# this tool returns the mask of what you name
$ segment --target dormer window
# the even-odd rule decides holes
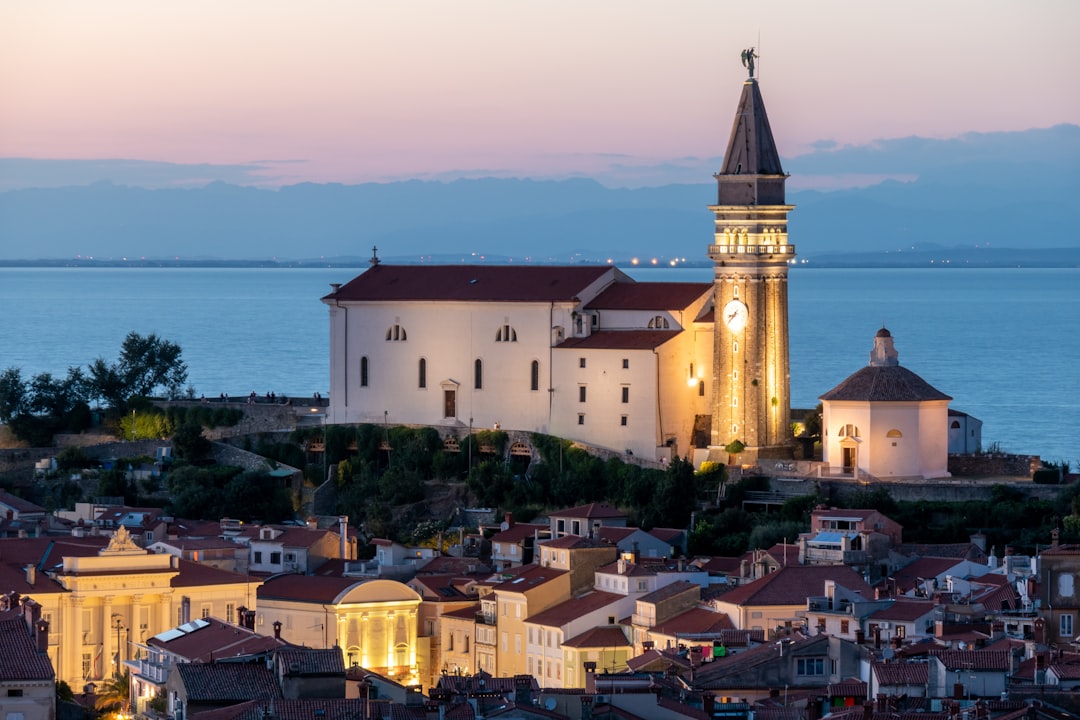
[[[273,530],[270,528],[262,528],[260,531],[260,540],[273,540]]]

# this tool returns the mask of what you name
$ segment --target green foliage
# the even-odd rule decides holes
[[[81,447],[73,446],[64,448],[57,454],[56,459],[58,469],[62,472],[68,473],[74,470],[80,470],[91,466],[92,463]]]
[[[123,340],[118,362],[110,364],[98,357],[89,367],[89,384],[93,397],[99,398],[114,410],[122,410],[133,396],[149,397],[163,389],[168,397],[180,397],[187,378],[187,367],[181,357],[181,348],[176,344],[163,339],[154,334],[143,336],[131,331]]]
[[[194,423],[188,423],[177,428],[173,434],[172,443],[176,457],[191,463],[197,463],[203,461],[210,455],[211,443],[203,435],[203,427]]]
[[[736,455],[742,453],[745,449],[745,444],[737,439],[724,446],[725,452],[732,455]]]
[[[56,698],[57,702],[66,702],[71,703],[75,701],[74,694],[71,687],[66,681],[61,680],[56,683]]]
[[[1056,468],[1042,468],[1033,473],[1032,482],[1039,484],[1059,484],[1061,477],[1060,469]]]
[[[168,419],[168,426],[173,428],[188,424],[196,424],[209,429],[220,427],[234,427],[244,418],[244,412],[238,408],[220,407],[214,407],[202,404],[193,406],[171,406],[165,412]]]
[[[779,521],[755,525],[748,536],[748,545],[750,549],[766,549],[780,542],[794,542],[798,535],[809,530],[809,523],[798,521]]]
[[[272,477],[266,470],[244,472],[240,468],[229,466],[200,467],[187,464],[177,464],[167,475],[166,481],[171,494],[170,509],[174,514],[185,517],[204,519],[218,519],[222,517],[231,517],[246,521],[277,522],[292,517],[294,512],[292,497],[282,478]]]
[[[0,375],[0,422],[7,422],[16,437],[33,446],[40,447],[52,445],[54,434],[65,431],[78,432],[90,426],[91,417],[87,401],[87,382],[79,368],[69,368],[66,376],[60,380],[47,372],[36,375],[28,382],[23,380],[19,368],[9,368]]]
[[[22,379],[20,368],[8,367],[0,376],[0,423],[10,423],[15,418],[28,412],[30,404],[28,384]]]

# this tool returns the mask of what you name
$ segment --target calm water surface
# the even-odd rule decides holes
[[[998,441],[1007,451],[1039,454],[1050,460],[1080,461],[1080,368],[1080,269],[821,269],[793,268],[790,278],[791,385],[795,407],[814,407],[819,396],[867,363],[873,335],[884,324],[893,332],[901,363],[953,398],[951,406],[984,420],[983,445]],[[0,268],[0,368],[20,367],[25,378],[42,371],[64,373],[69,366],[84,366],[98,356],[114,361],[127,332],[153,333],[180,344],[196,393],[245,395],[250,392],[301,395],[328,394],[328,312],[318,299],[330,291],[330,282],[346,282],[360,272],[355,269],[240,269]],[[712,280],[711,268],[631,270],[639,280]]]

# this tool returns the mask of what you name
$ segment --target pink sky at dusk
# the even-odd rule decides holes
[[[782,155],[794,157],[822,139],[848,145],[912,135],[944,139],[970,131],[1008,131],[1079,122],[1080,2],[977,0],[889,3],[841,0],[774,2],[587,0],[522,1],[206,0],[147,2],[143,0],[71,0],[64,2],[5,2],[0,9],[0,157],[52,159],[119,158],[180,163],[265,164],[269,185],[307,181],[348,183],[452,174],[538,177],[588,173],[614,165],[649,166],[722,154],[745,71],[738,60],[741,48],[758,45],[760,82]]]

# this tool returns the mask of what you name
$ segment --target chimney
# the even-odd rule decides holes
[[[274,639],[281,640],[281,632],[282,624],[280,620],[276,620],[273,624]]]
[[[237,607],[236,614],[237,624],[242,627],[246,627],[246,616],[247,608],[242,605]]]
[[[340,541],[340,555],[341,559],[346,560],[350,559],[348,552],[348,516],[342,515],[338,517]]]
[[[596,695],[596,679],[595,675],[596,671],[596,662],[592,661],[586,661],[584,664],[584,669],[586,674],[585,681],[585,691],[586,695]]]
[[[1052,542],[1051,543],[1051,549],[1059,549],[1059,528],[1054,528],[1051,533]]]
[[[36,566],[32,564],[25,565],[25,571],[26,581],[29,586],[34,587],[36,580]]]
[[[181,625],[190,622],[190,598],[184,595],[181,600],[181,611],[180,615]]]
[[[48,650],[49,621],[42,619],[35,624],[35,631],[36,649],[38,653],[47,654]]]
[[[508,511],[504,513],[504,524],[503,522],[504,529],[510,529],[514,527],[514,517],[513,512]]]

